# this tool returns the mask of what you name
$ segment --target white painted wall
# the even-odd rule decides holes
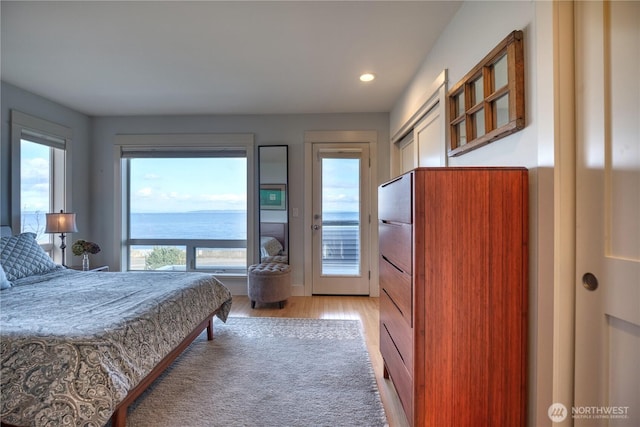
[[[526,73],[525,72],[526,94],[525,99],[526,105],[527,127],[520,132],[491,144],[482,149],[457,157],[449,159],[449,165],[480,165],[489,162],[495,165],[510,165],[535,166],[537,157],[535,139],[535,116],[533,112],[536,99],[535,93],[536,71],[535,49],[537,45],[534,20],[535,14],[535,3],[526,1],[506,1],[496,2],[472,1],[464,4],[441,35],[405,92],[395,105],[390,114],[390,129],[392,136],[416,110],[425,90],[429,89],[443,69],[448,69],[449,88],[459,81],[501,41],[513,30],[523,30],[524,34]]]
[[[524,166],[530,169],[530,231],[529,320],[530,324],[529,379],[529,426],[552,425],[546,413],[553,396],[553,338],[554,286],[554,115],[553,4],[549,2],[519,1],[470,1],[464,3],[428,55],[416,75],[390,112],[390,133],[395,134],[420,106],[426,91],[444,68],[449,70],[449,88],[456,84],[502,40],[513,30],[524,30],[526,126],[523,130],[474,151],[449,159],[450,166]]]

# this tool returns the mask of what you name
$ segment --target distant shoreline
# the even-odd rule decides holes
[[[246,214],[247,210],[229,210],[215,209],[213,210],[199,210],[193,211],[159,212],[131,212],[132,215],[149,214],[195,214],[218,213],[233,213]]]

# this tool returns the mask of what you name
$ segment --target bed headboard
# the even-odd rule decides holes
[[[12,231],[10,226],[0,226],[0,237],[12,236]]]

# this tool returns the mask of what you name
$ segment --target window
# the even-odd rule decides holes
[[[166,158],[132,158],[128,160],[129,174],[129,212],[128,216],[129,246],[128,270],[185,270],[187,265],[187,250],[195,252],[188,262],[190,269],[211,269],[227,271],[247,268],[246,240],[247,236],[247,172],[246,158],[242,152],[242,157]]]
[[[68,172],[66,165],[70,150],[70,130],[65,127],[12,110],[12,179],[20,188],[12,188],[12,228],[21,232],[32,232],[36,234],[38,242],[55,259],[61,256],[59,248],[53,245],[54,235],[44,233],[46,223],[45,214],[66,209],[66,177]]]
[[[223,146],[215,145],[190,147],[174,145],[167,146],[161,144],[156,146],[121,146],[119,150],[122,181],[122,264],[124,270],[199,271],[211,271],[221,275],[245,275],[247,267],[253,260],[248,249],[248,231],[254,222],[250,208],[253,204],[249,183],[253,183],[251,156],[247,147]],[[144,141],[151,142],[151,136]]]
[[[21,138],[20,151],[20,175],[21,225],[20,232],[35,232],[40,243],[51,243],[44,233],[45,225],[45,214],[52,210],[51,179],[53,149],[49,147]]]

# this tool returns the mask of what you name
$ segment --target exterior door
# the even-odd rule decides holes
[[[576,186],[576,321],[574,406],[567,411],[575,426],[640,426],[640,83],[640,2],[615,2],[585,1],[575,3],[576,43],[576,116],[577,129]]]
[[[369,295],[369,269],[370,211],[369,204],[369,144],[359,143],[343,143],[339,144],[313,143],[313,176],[312,227],[312,294],[348,295]]]

